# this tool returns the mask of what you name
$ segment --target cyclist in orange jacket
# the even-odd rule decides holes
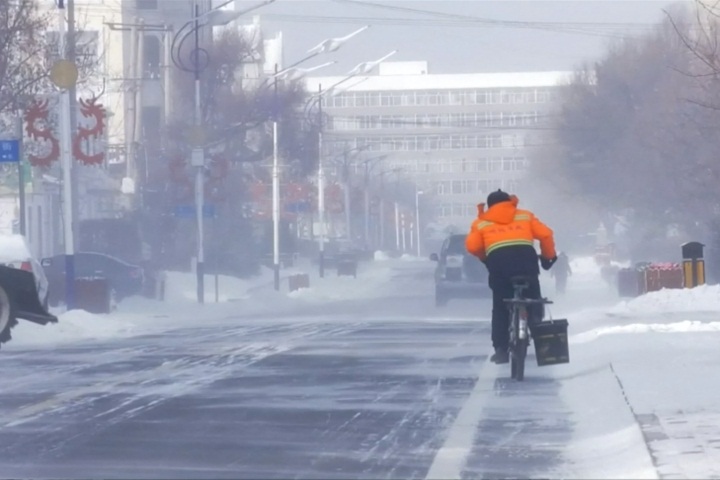
[[[518,209],[518,198],[498,189],[487,197],[487,210],[477,216],[466,239],[466,249],[485,263],[489,272],[489,285],[493,292],[492,327],[492,341],[495,352],[490,361],[497,363],[507,363],[509,359],[508,351],[509,337],[509,310],[504,300],[512,298],[514,293],[511,278],[515,276],[526,276],[531,278],[530,285],[525,292],[526,298],[541,298],[539,278],[538,256],[534,246],[534,241],[539,240],[541,250],[540,263],[545,270],[549,270],[557,259],[552,230],[535,217],[531,211]],[[536,312],[535,317],[543,314]]]

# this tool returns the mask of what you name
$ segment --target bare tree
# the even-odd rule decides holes
[[[27,97],[41,91],[43,80],[47,78],[48,72],[44,61],[46,57],[47,49],[45,34],[49,19],[47,15],[41,13],[36,0],[0,0],[0,112],[14,112],[24,104]]]

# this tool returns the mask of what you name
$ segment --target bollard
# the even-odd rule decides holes
[[[685,288],[691,288],[705,284],[705,265],[703,252],[704,244],[693,241],[681,245],[683,261],[684,284]]]

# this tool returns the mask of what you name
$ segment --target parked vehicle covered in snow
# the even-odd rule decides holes
[[[57,318],[48,312],[48,282],[41,265],[32,255],[24,237],[19,235],[0,235],[0,344],[7,342],[11,339],[10,331],[17,323],[18,319],[26,320],[42,325],[57,322]]]

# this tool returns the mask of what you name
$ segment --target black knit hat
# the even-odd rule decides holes
[[[487,200],[487,204],[488,208],[492,207],[495,204],[511,200],[510,195],[500,189],[496,190],[488,195]]]

